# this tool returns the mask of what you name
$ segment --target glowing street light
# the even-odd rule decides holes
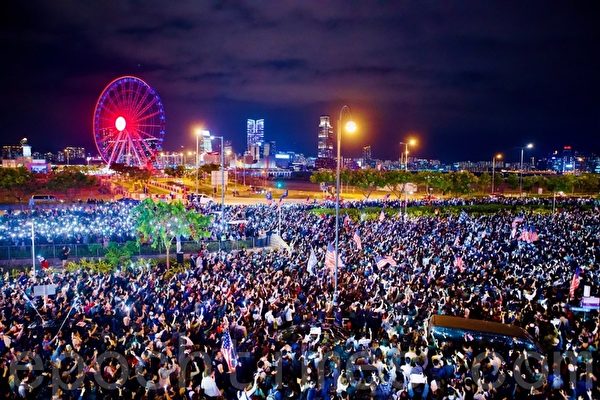
[[[225,232],[225,217],[224,210],[225,190],[224,167],[225,169],[224,152],[224,140],[223,136],[218,136],[212,135],[207,131],[203,131],[203,135],[211,139],[212,140],[216,139],[220,139],[221,145],[220,149],[221,157],[221,216],[222,234],[226,233]]]
[[[534,143],[529,143],[523,147],[521,147],[520,162],[520,170],[519,189],[520,195],[521,197],[523,193],[522,189],[523,173],[523,164],[524,150],[527,149],[532,149],[534,145],[532,144]]]
[[[204,137],[210,136],[210,132],[200,127],[196,127],[195,129],[194,127],[194,133],[196,137],[196,173],[195,192],[197,196],[199,192],[199,139],[201,136]]]
[[[345,131],[348,133],[354,133],[356,132],[358,128],[356,123],[354,121],[350,120],[345,124]]]
[[[348,133],[353,133],[357,131],[357,125],[351,118],[351,110],[346,104],[341,108],[337,125],[337,155],[336,178],[336,193],[335,216],[335,259],[334,282],[334,302],[337,302],[337,282],[339,255],[339,209],[340,177],[341,153],[342,124],[344,113],[350,114],[350,117],[344,126],[344,130]]]
[[[414,138],[410,138],[404,142],[400,142],[399,144],[405,146],[405,149],[403,153],[401,153],[401,160],[400,160],[402,163],[402,155],[404,155],[404,161],[405,171],[408,171],[408,154],[409,154],[408,150],[408,146],[409,146],[413,147],[417,145],[417,140]]]
[[[501,153],[497,153],[492,159],[492,176],[491,191],[492,195],[494,193],[495,177],[495,166],[496,160],[500,160],[504,157],[503,156]]]

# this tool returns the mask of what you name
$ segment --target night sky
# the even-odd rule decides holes
[[[95,101],[106,84],[120,75],[135,75],[147,81],[160,93],[167,116],[166,150],[195,147],[191,126],[202,122],[212,133],[231,139],[237,152],[245,150],[245,118],[265,118],[266,140],[277,140],[278,148],[316,155],[318,117],[322,114],[337,114],[342,104],[349,104],[361,131],[344,141],[344,154],[359,155],[361,145],[372,144],[374,158],[398,158],[398,142],[414,131],[422,139],[416,155],[446,160],[489,159],[494,152],[504,151],[508,159],[518,159],[518,146],[533,140],[537,156],[568,143],[581,151],[600,151],[600,4],[596,1],[433,1],[188,1],[3,1],[0,28],[0,132],[3,144],[13,144],[26,135],[36,151],[56,150],[66,145],[81,145],[94,150],[91,128]]]

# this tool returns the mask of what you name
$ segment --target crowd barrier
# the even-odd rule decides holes
[[[69,258],[81,258],[102,257],[107,253],[108,249],[101,244],[81,244],[73,243],[57,244],[35,244],[35,256],[41,256],[47,259],[54,259],[59,258],[62,249],[65,245],[70,248]],[[209,241],[203,241],[199,242],[191,241],[181,241],[182,251],[185,254],[198,252],[203,246],[207,247],[209,251],[218,251],[219,249],[228,251],[255,248],[259,248],[269,246],[269,238],[250,238],[245,240]],[[17,246],[0,246],[0,261],[24,260],[31,259],[32,255],[31,250],[31,245],[22,245]],[[159,249],[155,249],[148,245],[142,245],[137,248],[136,256],[155,256],[165,254],[164,248]],[[170,254],[176,255],[176,245],[174,242],[170,248]]]

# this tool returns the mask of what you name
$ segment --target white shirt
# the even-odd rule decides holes
[[[201,382],[201,387],[204,391],[204,392],[207,396],[216,397],[221,395],[220,391],[216,384],[215,380],[210,376],[204,376]]]

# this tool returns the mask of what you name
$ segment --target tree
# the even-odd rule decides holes
[[[549,177],[548,182],[548,190],[553,192],[557,192],[562,191],[562,192],[573,193],[577,179],[574,175],[569,174],[567,175],[560,175]]]
[[[166,167],[164,170],[165,174],[166,174],[172,177],[180,178],[184,176],[185,174],[185,168],[183,165],[179,165],[175,167]]]
[[[181,236],[191,238],[196,241],[209,235],[207,228],[210,223],[210,218],[191,210],[187,210],[180,201],[168,203],[164,202],[155,202],[150,199],[146,199],[133,209],[133,218],[137,225],[136,227],[137,231],[140,235],[140,241],[144,241],[151,240],[151,246],[156,249],[163,245],[166,249],[167,265],[167,270],[170,265],[169,255],[170,247],[174,240],[180,241]]]
[[[309,180],[313,183],[334,183],[336,179],[335,172],[331,170],[319,170],[313,172]]]
[[[440,191],[444,195],[448,193],[452,189],[453,183],[452,185],[451,173],[434,172],[430,172],[426,175],[430,176],[429,181],[431,187]]]
[[[34,176],[30,171],[23,167],[17,168],[0,168],[0,189],[7,189],[19,202],[22,201],[26,194],[27,193],[35,192],[36,189],[39,185]]]
[[[478,183],[479,189],[481,193],[487,193],[491,188],[491,186],[492,178],[490,174],[486,172],[484,172],[479,176]]]
[[[402,170],[393,170],[385,173],[383,177],[385,185],[398,199],[400,199],[405,190],[406,184],[410,182],[415,178],[412,173]]]
[[[149,169],[141,168],[130,166],[124,164],[114,163],[116,164],[111,164],[110,169],[111,169],[121,175],[129,178],[135,181],[140,181],[144,182],[150,179],[152,173]]]
[[[460,171],[454,173],[450,175],[452,185],[451,190],[453,193],[460,194],[468,194],[472,192],[474,187],[477,183],[477,177],[473,173],[466,171]]]
[[[5,189],[14,189],[12,188],[23,186],[30,182],[33,178],[33,174],[24,167],[19,167],[17,168],[0,168],[0,188]]]
[[[94,186],[96,183],[96,177],[86,175],[78,169],[74,168],[68,168],[59,172],[55,172],[51,174],[48,180],[47,185],[48,188],[54,190],[64,190],[76,188],[81,188]]]
[[[382,172],[374,169],[368,169],[366,170],[360,170],[352,171],[349,176],[349,184],[358,188],[362,193],[367,200],[375,189],[384,185],[385,180]]]
[[[510,189],[517,189],[519,186],[519,175],[515,173],[512,173],[508,175],[506,179],[506,182]]]
[[[600,175],[598,174],[586,173],[576,177],[576,181],[575,186],[578,191],[586,193],[596,193],[600,191]]]

